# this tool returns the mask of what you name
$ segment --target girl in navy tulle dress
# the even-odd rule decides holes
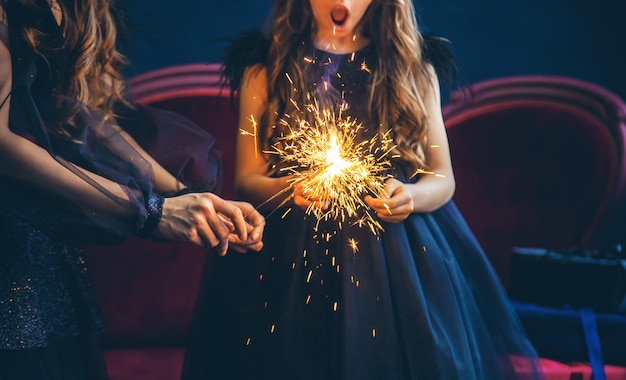
[[[260,253],[219,258],[207,277],[190,336],[183,379],[354,379],[399,380],[542,379],[538,358],[524,332],[493,269],[451,199],[456,187],[440,105],[438,74],[452,70],[443,41],[419,34],[412,2],[399,0],[276,0],[271,39],[255,38],[253,32],[235,40],[228,51],[226,71],[240,99],[240,129],[236,187],[240,196],[265,210],[267,217],[265,247]],[[307,171],[279,154],[287,135],[302,128],[301,120],[309,117],[308,127],[317,121],[307,111],[311,104],[340,114],[343,119],[357,120],[363,126],[355,132],[356,143],[391,134],[395,147],[390,155],[391,168],[380,192],[361,194],[366,207],[360,208],[380,223],[380,229],[363,222],[363,214],[334,218],[317,218],[333,205],[334,200],[297,185],[297,170]],[[237,65],[249,61],[244,71]]]

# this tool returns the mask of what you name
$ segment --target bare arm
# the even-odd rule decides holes
[[[258,121],[267,105],[266,82],[266,69],[254,70],[249,68],[244,76],[242,87],[240,91],[240,104],[239,129],[245,132],[239,134],[237,142],[237,152],[235,189],[238,196],[249,201],[256,206],[263,204],[262,209],[268,211],[276,207],[288,194],[276,197],[273,202],[263,203],[282,191],[288,186],[287,178],[271,178],[267,176],[267,162],[263,159],[263,154],[255,145],[255,135],[260,138],[255,130],[253,121]]]
[[[425,95],[426,108],[429,116],[428,137],[430,153],[429,170],[435,173],[435,175],[429,174],[423,175],[418,182],[409,186],[413,200],[413,212],[429,212],[439,208],[450,200],[454,193],[456,185],[451,160],[447,135],[443,119],[440,102],[440,91],[437,77],[433,67],[429,65],[430,83],[431,85]]]
[[[424,96],[425,103],[429,118],[427,135],[429,143],[429,152],[430,157],[429,168],[434,174],[425,174],[414,184],[403,184],[396,180],[390,180],[386,185],[386,189],[391,198],[387,199],[367,197],[368,204],[376,210],[378,216],[387,221],[397,222],[405,219],[410,213],[415,212],[421,213],[434,211],[445,204],[452,198],[456,187],[451,160],[448,141],[440,105],[440,91],[437,77],[433,67],[429,65],[429,70],[430,83]]]

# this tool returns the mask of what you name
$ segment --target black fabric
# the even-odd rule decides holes
[[[97,336],[93,336],[70,338],[53,344],[48,347],[32,350],[6,351],[0,350],[0,380],[108,380],[104,359],[99,353],[100,351]]]
[[[515,247],[513,252],[508,290],[510,297],[515,300],[559,308],[567,305],[575,309],[588,307],[599,313],[622,313],[626,316],[626,256],[620,253],[604,251],[594,251],[580,248],[564,251],[556,251],[544,249]]]

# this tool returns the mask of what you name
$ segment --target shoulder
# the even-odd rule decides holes
[[[432,85],[436,85],[438,86],[439,81],[439,77],[438,72],[436,68],[432,63],[428,62],[424,62],[424,74],[427,81],[429,83]]]
[[[241,91],[246,91],[253,92],[257,94],[264,94],[267,90],[267,70],[265,65],[259,63],[247,66],[244,70],[241,87]]]
[[[261,81],[266,80],[267,76],[267,69],[265,65],[260,63],[256,63],[258,64],[253,64],[245,67],[244,71],[243,80]]]

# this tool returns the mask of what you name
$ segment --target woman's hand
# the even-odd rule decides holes
[[[413,197],[406,187],[407,185],[395,179],[389,179],[385,184],[384,193],[378,197],[366,196],[365,201],[374,211],[379,218],[384,221],[394,223],[398,223],[405,220],[414,210],[414,206]]]
[[[242,240],[238,234],[233,232],[229,233],[229,246],[237,252],[244,253],[248,250],[260,251],[263,246],[262,238],[265,224],[265,219],[249,202],[227,201],[238,207],[242,212],[246,222],[247,238],[248,239]]]
[[[191,193],[183,195],[165,199],[163,206],[163,214],[154,236],[168,240],[191,242],[202,247],[216,247],[219,255],[225,255],[230,241],[237,246],[238,250],[243,250],[249,248],[254,249],[262,247],[261,239],[264,225],[263,217],[250,205],[241,202],[227,201],[211,193]]]

